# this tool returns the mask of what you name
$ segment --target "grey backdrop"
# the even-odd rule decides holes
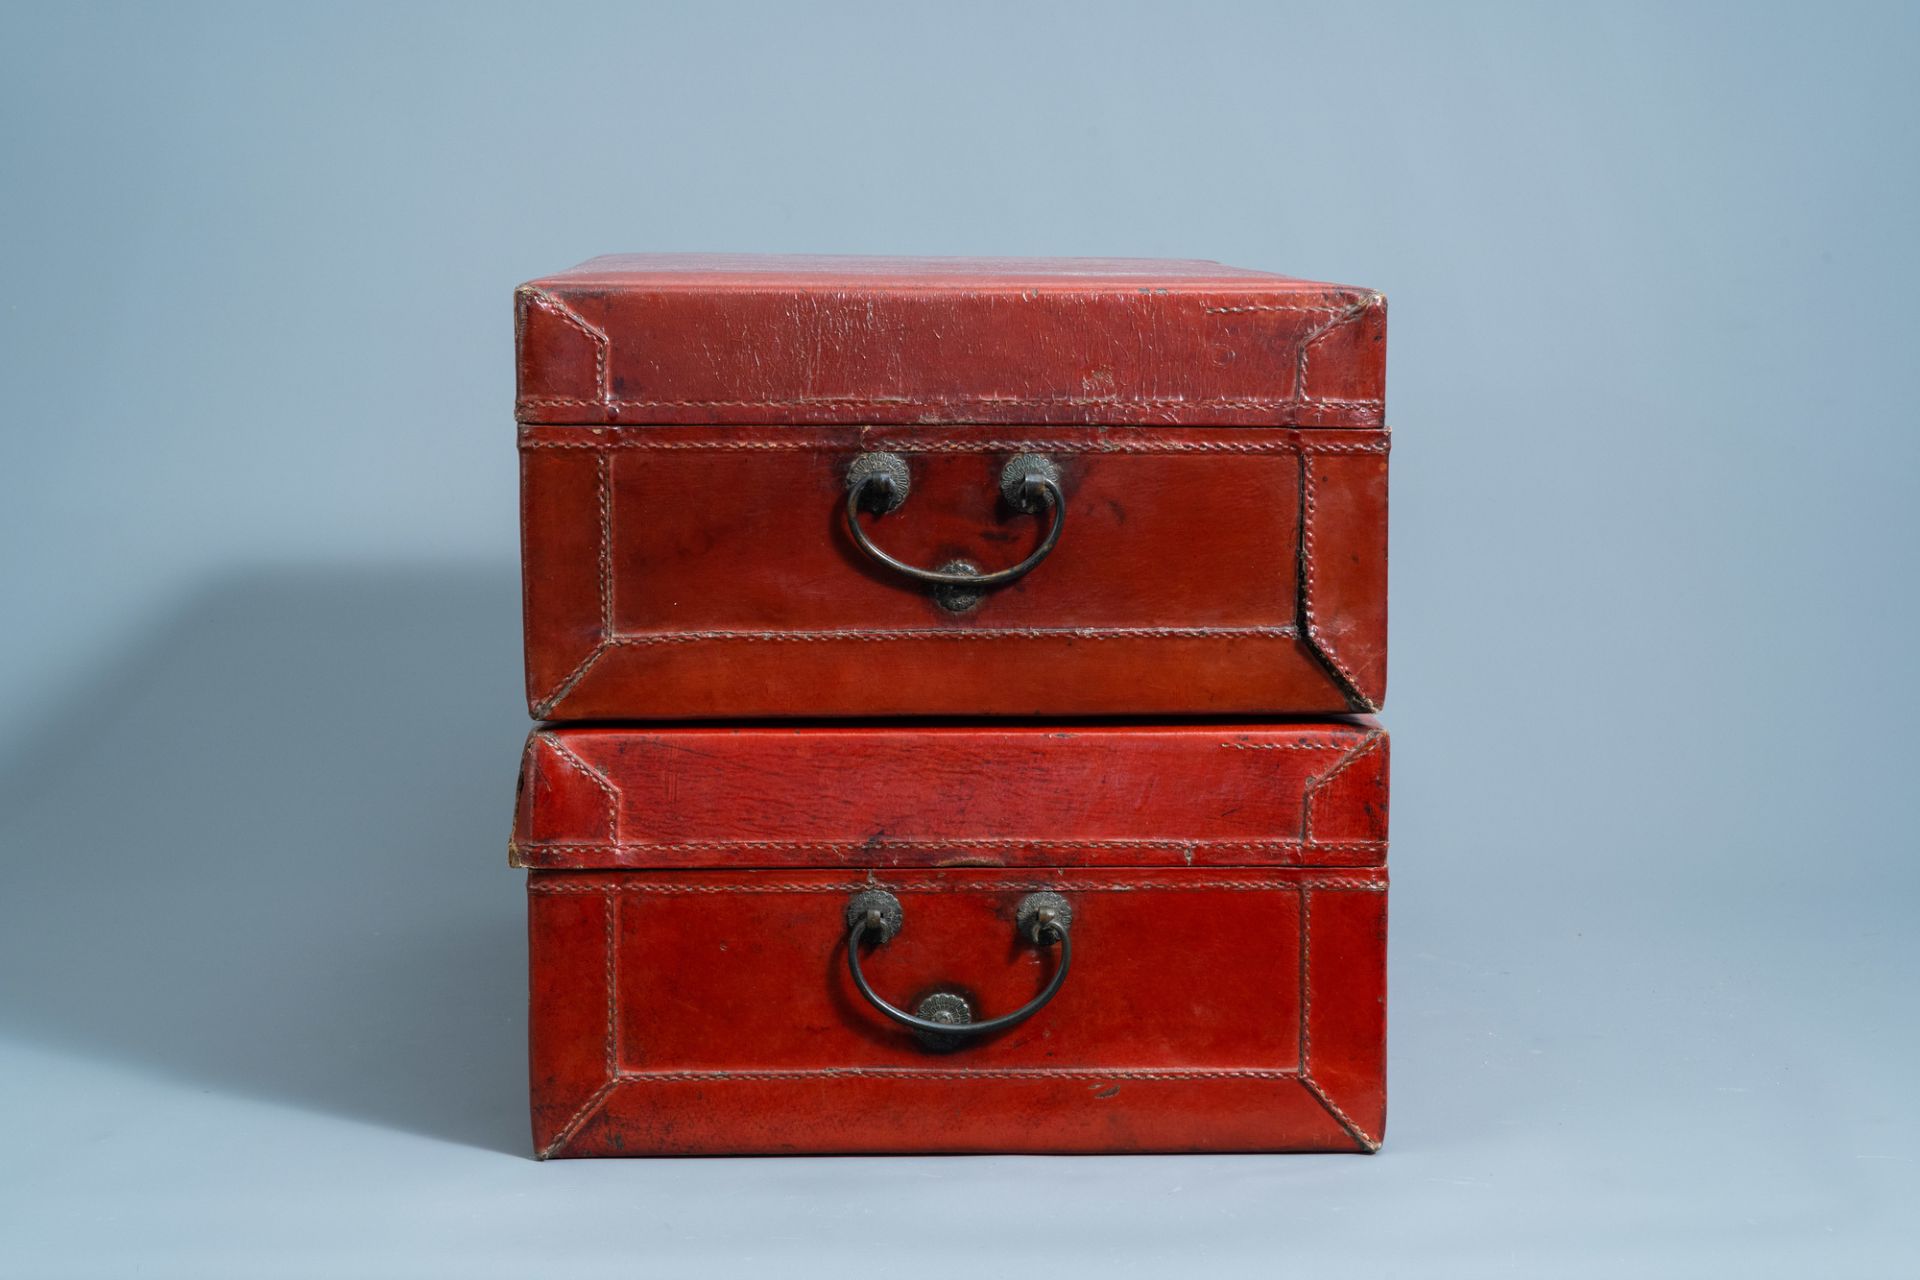
[[[1914,654],[1919,22],[1915,7],[1612,4],[556,7],[7,6],[0,20],[0,402],[5,411],[0,717],[0,1273],[60,1275],[636,1274],[1456,1275],[1915,1274]],[[1391,1130],[1380,1157],[530,1162],[525,1131],[520,893],[502,853],[520,735],[509,290],[596,252],[649,249],[1199,255],[1383,288],[1393,301],[1395,873]]]

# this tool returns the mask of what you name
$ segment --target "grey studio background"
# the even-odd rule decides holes
[[[1045,1275],[1915,1275],[1915,658],[1918,16],[1913,6],[1610,5],[24,6],[0,15],[4,622],[0,629],[0,1274],[26,1276],[970,1274],[998,1267]],[[597,252],[647,249],[1193,255],[1380,287],[1393,299],[1395,870],[1391,1125],[1380,1157],[531,1162],[525,1127],[521,886],[503,854],[524,707],[520,703],[510,289]]]

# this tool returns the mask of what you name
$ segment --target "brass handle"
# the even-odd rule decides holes
[[[1016,907],[1016,932],[1039,947],[1059,943],[1061,956],[1049,981],[1039,994],[1015,1011],[976,1023],[964,998],[953,992],[935,992],[924,999],[913,1014],[885,1000],[873,990],[860,967],[861,942],[871,933],[882,946],[896,936],[904,922],[899,900],[886,890],[868,889],[854,895],[846,905],[848,967],[857,989],[870,1004],[892,1021],[914,1030],[929,1049],[957,1049],[961,1041],[1001,1031],[1027,1020],[1054,998],[1063,985],[1070,966],[1072,907],[1061,895],[1045,891],[1028,894]]]
[[[1010,583],[1029,573],[1052,552],[1063,530],[1065,509],[1058,468],[1051,460],[1036,454],[1018,454],[1007,462],[1000,477],[1001,494],[1014,509],[1037,515],[1044,509],[1052,512],[1049,527],[1039,546],[1017,565],[991,572],[980,572],[967,565],[952,564],[931,570],[905,563],[875,545],[863,528],[859,515],[863,507],[879,516],[895,511],[907,500],[911,478],[904,459],[893,453],[867,453],[855,458],[847,473],[846,522],[855,544],[873,560],[909,578],[937,587],[965,589],[970,593]]]

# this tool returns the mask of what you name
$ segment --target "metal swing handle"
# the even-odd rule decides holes
[[[909,578],[935,586],[981,589],[1010,583],[1029,573],[1052,552],[1062,533],[1066,508],[1057,466],[1050,460],[1037,454],[1019,454],[1010,459],[1001,472],[1000,489],[1009,506],[1029,514],[1051,511],[1050,525],[1039,546],[1021,562],[1008,568],[985,573],[947,567],[929,570],[905,563],[875,545],[864,530],[859,517],[863,507],[881,516],[896,510],[905,502],[911,486],[906,461],[898,454],[879,452],[858,455],[847,472],[846,522],[854,543],[871,559]]]
[[[937,992],[923,1000],[914,1014],[895,1006],[875,992],[864,975],[860,961],[861,943],[870,935],[883,946],[902,928],[903,914],[897,897],[883,889],[867,889],[851,897],[844,912],[849,929],[846,941],[849,969],[857,989],[872,1006],[892,1021],[916,1031],[931,1048],[954,1048],[958,1041],[1005,1030],[1028,1019],[1050,1002],[1062,987],[1070,967],[1072,907],[1061,895],[1044,891],[1026,895],[1016,909],[1016,928],[1021,936],[1042,947],[1058,942],[1061,956],[1044,990],[1020,1008],[998,1017],[975,1022],[964,998],[949,992]]]

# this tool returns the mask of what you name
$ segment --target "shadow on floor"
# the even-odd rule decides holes
[[[521,736],[517,581],[509,566],[496,570],[297,569],[216,583],[154,633],[130,639],[124,661],[67,701],[57,717],[0,744],[0,820],[7,874],[0,900],[0,1035],[174,1075],[209,1087],[517,1154],[525,1153],[524,942],[518,875],[506,868],[504,848]]]

